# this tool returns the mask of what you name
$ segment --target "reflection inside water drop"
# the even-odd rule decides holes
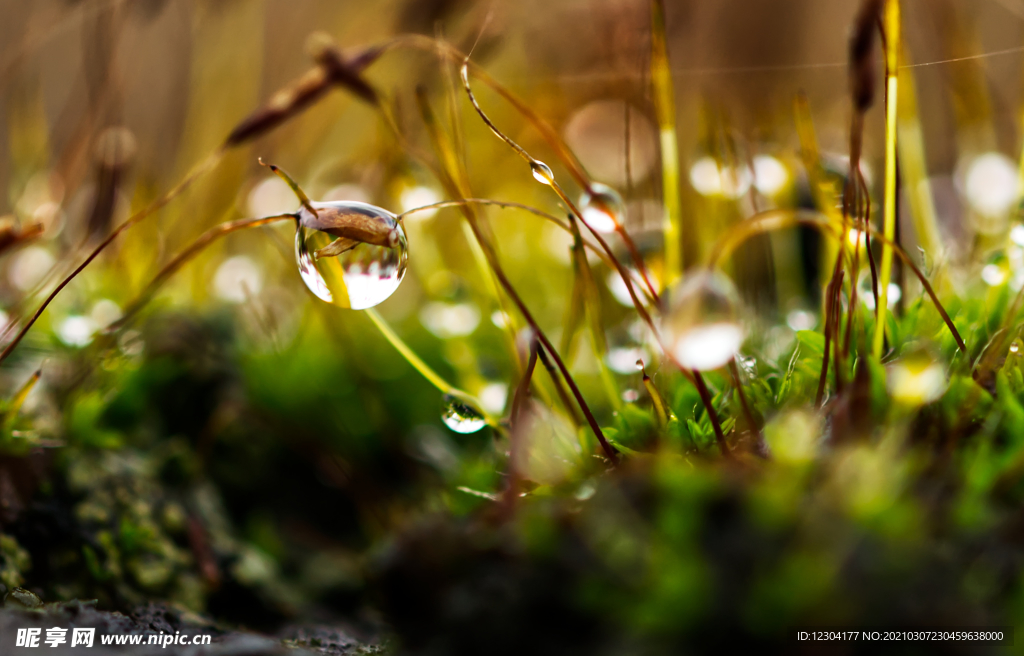
[[[442,420],[448,428],[457,433],[466,434],[477,432],[486,426],[486,422],[482,414],[468,404],[451,395],[446,395],[444,399],[445,405],[442,415]]]
[[[543,184],[550,185],[554,183],[554,174],[548,165],[538,160],[533,160],[530,165],[532,173],[535,179]]]
[[[375,206],[353,201],[313,203],[321,216],[315,220],[305,209],[296,231],[295,246],[298,270],[307,287],[321,300],[343,307],[360,310],[375,306],[390,297],[398,287],[405,274],[408,256],[408,246],[404,230],[393,214]],[[359,233],[370,235],[386,245],[355,241],[342,235]],[[359,231],[349,231],[350,225],[356,225]],[[308,227],[307,223],[316,225],[322,229]],[[345,224],[345,229],[333,226]]]

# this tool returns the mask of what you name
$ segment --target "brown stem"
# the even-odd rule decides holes
[[[837,258],[833,276],[826,289],[826,303],[824,335],[824,344],[822,366],[815,401],[815,406],[820,407],[823,401],[829,364],[831,339],[833,331],[832,326],[834,318],[833,304],[834,300],[834,291],[837,281],[841,282],[843,275],[841,267],[841,259]]]
[[[476,222],[470,222],[470,226],[477,240],[481,245],[488,261],[497,279],[532,329],[543,346],[551,356],[570,389],[587,422],[597,438],[609,460],[614,464],[618,464],[618,455],[616,451],[607,440],[596,419],[582,395],[566,366],[507,277],[490,245],[482,235]]]
[[[208,230],[195,240],[187,247],[165,265],[143,291],[128,307],[122,317],[108,327],[108,332],[112,332],[120,329],[148,302],[162,285],[187,262],[197,255],[214,241],[228,234],[244,229],[257,227],[284,220],[297,220],[297,216],[293,214],[283,214],[266,217],[241,219],[220,224]]]
[[[703,404],[707,410],[715,435],[716,441],[723,456],[727,459],[732,459],[732,454],[727,443],[723,430],[716,412],[714,411],[712,397],[708,388],[704,380],[699,371],[693,369],[692,373],[694,377],[695,384]]]
[[[729,369],[734,381],[735,388],[737,393],[746,422],[750,430],[756,434],[758,451],[762,454],[767,453],[767,450],[762,431],[755,419],[752,411],[748,403],[743,387],[741,376],[737,365],[734,358],[729,364]]]
[[[826,220],[822,220],[817,212],[779,210],[770,210],[748,219],[735,229],[738,232],[727,234],[713,249],[709,262],[709,267],[714,267],[723,256],[752,236],[776,229],[787,228],[797,225],[812,227],[835,238],[846,238],[836,234],[835,228]],[[889,246],[912,271],[924,288],[963,353],[967,355],[968,351],[965,342],[949,316],[930,283],[910,256],[897,244],[870,226],[866,226],[869,235]]]
[[[555,367],[543,349],[540,349],[538,355],[542,363],[549,375],[555,388],[557,394],[563,406],[570,414],[573,421],[574,425],[578,426],[582,423],[569,396]]]
[[[504,502],[507,510],[511,510],[519,493],[521,477],[520,466],[521,450],[522,446],[521,423],[524,406],[528,399],[531,381],[540,350],[536,336],[530,340],[530,353],[526,367],[513,396],[510,415],[509,450],[508,483],[505,493]]]
[[[833,350],[834,360],[834,375],[837,394],[841,393],[845,384],[843,373],[843,362],[841,354],[841,349],[839,348],[842,322],[842,307],[841,298],[843,277],[845,272],[841,272],[838,284],[833,290],[832,310],[834,314],[833,323],[833,342],[836,346]],[[851,307],[850,313],[854,312]]]

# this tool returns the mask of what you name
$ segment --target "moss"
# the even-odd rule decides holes
[[[13,536],[5,534],[0,534],[0,582],[9,589],[21,586],[25,580],[25,573],[31,569],[31,558],[28,552],[20,546]]]

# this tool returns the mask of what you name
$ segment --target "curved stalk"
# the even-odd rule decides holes
[[[139,296],[130,304],[122,317],[108,328],[106,332],[111,333],[123,328],[169,279],[187,263],[216,240],[227,235],[240,230],[259,227],[284,220],[297,220],[296,214],[283,214],[266,217],[242,219],[221,224],[205,232],[164,266]],[[455,397],[470,404],[478,411],[481,407],[479,402],[471,395],[449,383],[425,363],[397,334],[372,307],[364,311],[388,342],[422,375],[441,392]],[[493,427],[498,427],[498,420],[481,410],[486,422]]]
[[[0,353],[0,363],[4,362],[18,345],[49,305],[73,279],[79,275],[88,265],[120,235],[131,227],[162,208],[181,193],[204,173],[215,167],[227,150],[224,146],[215,151],[189,173],[183,180],[146,208],[131,216],[118,226],[102,241],[92,251],[75,269],[62,280],[40,304],[28,320]]]
[[[206,231],[164,266],[142,292],[127,307],[123,315],[108,327],[107,332],[113,332],[122,328],[142,307],[148,303],[163,284],[186,263],[197,255],[214,241],[226,235],[243,229],[258,227],[285,220],[297,220],[297,215],[287,213],[265,217],[241,219],[220,224]]]
[[[822,233],[835,239],[844,239],[826,217],[820,213],[807,210],[770,210],[750,218],[738,226],[715,246],[707,264],[708,268],[715,268],[722,259],[727,256],[746,240],[756,235],[800,225],[817,229]],[[927,278],[909,255],[897,244],[872,227],[867,226],[868,234],[890,248],[911,270],[921,283],[963,353],[968,354],[967,346],[952,321]]]
[[[398,335],[373,307],[362,311],[371,319],[375,326],[388,341],[406,360],[415,369],[435,387],[444,394],[455,397],[462,401],[467,402],[483,415],[487,424],[493,427],[498,427],[498,420],[482,411],[479,401],[471,395],[449,383],[421,359]]]

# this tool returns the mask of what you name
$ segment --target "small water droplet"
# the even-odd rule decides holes
[[[442,420],[448,428],[455,432],[463,434],[475,433],[487,425],[482,413],[463,401],[451,395],[446,395],[444,400],[445,406],[442,415]]]
[[[359,310],[377,306],[396,291],[406,273],[408,246],[404,229],[393,214],[379,207],[355,201],[336,201],[324,203],[313,203],[320,216],[315,218],[305,208],[301,212],[295,240],[296,259],[300,275],[308,288],[321,300],[343,307]],[[352,246],[342,250],[349,241]]]
[[[1010,344],[1009,349],[1010,353],[1015,354],[1019,353],[1021,349],[1021,341],[1018,339],[1016,339]]]
[[[636,362],[636,367],[638,371],[643,371],[644,369],[644,363],[642,359],[637,359]]]
[[[687,369],[704,370],[716,369],[728,363],[734,356],[745,338],[745,332],[739,322],[739,297],[731,281],[722,274],[714,272],[702,272],[690,276],[681,281],[671,293],[667,312],[662,321],[662,331],[671,352],[681,365]]]
[[[579,200],[580,209],[584,222],[597,232],[606,233],[614,232],[622,223],[625,212],[623,199],[612,187],[599,183],[591,183],[589,192],[585,190]]]
[[[537,181],[547,185],[552,185],[554,181],[554,174],[548,165],[538,160],[533,160],[530,164],[533,176]]]

